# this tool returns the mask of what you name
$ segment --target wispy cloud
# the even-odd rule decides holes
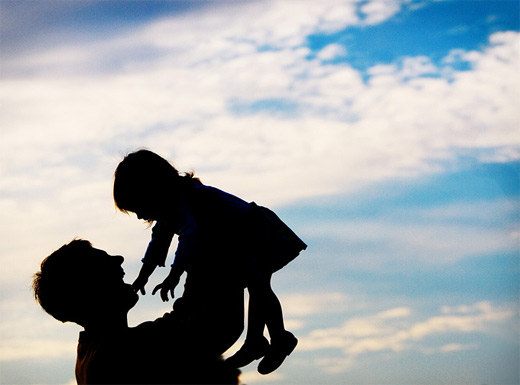
[[[47,339],[36,339],[32,338],[28,339],[7,339],[3,340],[3,344],[0,350],[0,362],[21,360],[22,359],[32,359],[53,358],[70,357],[77,347],[77,342],[74,338],[67,341],[58,341],[54,337]]]
[[[349,370],[356,362],[361,355],[370,353],[387,351],[398,352],[405,350],[414,350],[419,352],[431,354],[435,352],[443,354],[460,350],[477,348],[478,346],[465,344],[454,341],[442,344],[434,348],[422,345],[428,337],[440,335],[452,336],[446,338],[458,338],[456,333],[488,333],[497,326],[504,325],[512,320],[515,315],[513,308],[494,307],[490,302],[482,302],[464,307],[465,311],[458,311],[462,308],[452,309],[446,314],[445,310],[440,314],[423,320],[417,320],[414,316],[412,309],[406,307],[390,309],[370,316],[349,319],[340,326],[328,329],[314,330],[306,337],[300,339],[299,350],[340,349],[343,353],[343,358],[323,358],[318,360],[318,364],[323,365],[329,372],[340,372]]]
[[[492,202],[481,200],[470,203],[443,203],[433,207],[394,207],[390,204],[378,203],[381,207],[373,208],[375,214],[361,216],[347,213],[341,218],[327,218],[299,227],[303,238],[325,240],[322,246],[328,256],[335,263],[323,264],[322,268],[326,269],[346,271],[352,268],[360,268],[379,271],[396,268],[401,269],[404,264],[408,266],[439,266],[455,263],[463,259],[478,256],[515,252],[518,246],[517,225],[514,218],[519,208],[516,200],[498,199]]]
[[[303,294],[297,294],[285,295],[281,297],[281,301],[283,302],[284,312],[288,317],[294,317],[298,318],[310,315],[333,313],[340,313],[346,311],[349,306],[350,308],[350,300],[346,295],[340,292],[333,292],[329,293]]]
[[[268,376],[264,376],[260,374],[256,371],[248,371],[243,373],[242,373],[240,377],[240,381],[245,384],[252,383],[263,383],[278,382],[282,382],[287,380],[285,376],[279,373],[274,372]]]

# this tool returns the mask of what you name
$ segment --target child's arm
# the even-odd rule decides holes
[[[171,269],[169,274],[165,280],[154,288],[152,295],[160,289],[160,294],[163,301],[167,302],[169,299],[168,293],[173,300],[174,296],[174,290],[179,282],[183,272],[188,270],[191,263],[192,255],[197,248],[198,232],[196,223],[186,207],[181,205],[179,212],[180,217],[179,222],[181,225],[178,231],[179,241],[175,255],[174,263],[171,265]],[[168,242],[168,247],[171,241],[171,237]],[[164,233],[161,229],[159,233]]]
[[[132,285],[135,291],[140,291],[144,296],[145,292],[145,286],[147,283],[149,278],[156,268],[158,266],[164,266],[165,262],[172,239],[175,233],[173,227],[163,222],[157,222],[152,231],[152,238],[148,246],[143,259],[142,260],[143,264],[137,278]]]
[[[135,291],[140,291],[142,295],[146,294],[145,290],[145,286],[147,283],[149,278],[156,268],[158,264],[147,262],[143,262],[143,264],[138,275],[137,279],[133,282],[132,286]]]
[[[174,290],[177,285],[178,284],[183,273],[183,269],[176,266],[172,264],[171,269],[169,274],[164,281],[153,289],[152,296],[160,289],[160,294],[163,301],[166,302],[169,300],[168,294],[170,294],[171,298],[174,299]]]

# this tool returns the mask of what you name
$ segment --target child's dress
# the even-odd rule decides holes
[[[219,259],[220,263],[243,275],[247,282],[248,276],[258,271],[272,273],[280,269],[299,255],[307,246],[274,212],[253,202],[249,203],[237,197],[213,187],[194,182],[181,200],[176,213],[171,220],[158,221],[152,231],[152,237],[143,261],[150,262],[164,267],[169,247],[175,234],[179,236],[173,265],[188,272],[195,266],[211,257]]]

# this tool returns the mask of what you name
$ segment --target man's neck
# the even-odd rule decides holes
[[[119,331],[123,330],[128,329],[128,322],[126,314],[123,316],[116,317],[112,316],[106,317],[104,318],[91,320],[84,325],[84,328],[86,332],[99,335],[106,334],[110,334]]]

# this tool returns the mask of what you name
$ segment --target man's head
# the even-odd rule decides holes
[[[45,311],[55,318],[63,322],[72,321],[84,326],[107,317],[126,315],[129,309],[134,306],[137,301],[137,296],[128,284],[123,281],[124,272],[121,266],[124,259],[120,256],[112,256],[101,250],[93,248],[90,242],[85,240],[73,240],[45,258],[41,264],[41,270],[34,275],[33,287],[35,297]]]

